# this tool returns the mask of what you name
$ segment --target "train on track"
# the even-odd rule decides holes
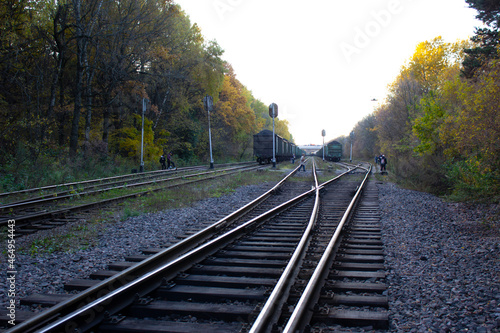
[[[256,158],[258,163],[262,164],[271,163],[273,158],[273,132],[269,130],[265,129],[253,136],[253,145],[254,155]],[[303,151],[298,146],[278,135],[275,135],[276,148],[276,161],[279,162],[286,160],[290,160],[295,155],[296,159],[302,155]]]
[[[341,159],[343,155],[343,145],[337,141],[334,141],[334,140],[327,143],[324,148],[325,148],[325,154],[324,156],[326,160],[335,162],[339,162]],[[321,157],[323,157],[323,148],[316,153],[316,156]]]

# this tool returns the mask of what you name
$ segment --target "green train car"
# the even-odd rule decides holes
[[[341,159],[343,155],[343,145],[337,141],[329,141],[325,146],[325,154],[324,156],[326,160],[335,162],[339,162]],[[321,157],[323,157],[323,148],[316,153],[316,156]]]

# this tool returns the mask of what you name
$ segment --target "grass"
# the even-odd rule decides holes
[[[132,208],[128,206],[123,209],[123,213],[120,219],[122,220],[120,221],[124,221],[127,219],[131,217],[135,217],[141,215],[141,212]]]
[[[95,212],[92,217],[83,222],[69,226],[63,233],[61,228],[53,232],[44,233],[45,236],[36,237],[30,244],[18,249],[19,253],[23,253],[35,256],[60,252],[72,252],[94,246],[99,234],[105,232],[110,223],[116,223],[144,213],[156,212],[167,209],[190,207],[194,203],[209,197],[218,197],[235,192],[238,187],[269,182],[275,183],[281,179],[284,173],[271,171],[255,171],[235,174],[203,182],[180,186],[180,187],[152,193],[135,199],[130,199],[116,206],[112,209]],[[2,237],[7,233],[2,232]],[[119,190],[117,194],[122,194]]]
[[[110,223],[118,223],[132,217],[138,216],[145,213],[152,213],[164,210],[188,207],[201,200],[208,198],[218,198],[233,193],[242,186],[262,184],[268,182],[273,184],[281,180],[286,172],[290,170],[292,165],[286,162],[281,164],[274,170],[270,169],[248,172],[242,172],[197,183],[190,184],[155,192],[134,199],[130,199],[117,205],[112,209],[96,212],[84,222],[70,226],[64,233],[38,237],[26,248],[19,251],[35,256],[42,254],[48,254],[56,252],[70,252],[94,246],[99,233],[105,232]],[[103,198],[108,198],[112,195],[123,195],[123,188],[114,192],[102,194]],[[320,178],[324,181],[329,180],[336,174],[327,172]],[[312,180],[312,176],[306,177],[293,177],[294,181]],[[71,204],[75,204],[74,200]]]
[[[66,232],[61,234],[55,233],[55,232],[50,235],[34,239],[26,248],[20,248],[18,252],[36,256],[42,254],[51,254],[57,252],[73,252],[79,250],[83,250],[95,245],[96,237],[105,227],[106,223],[102,223],[103,221],[93,220],[70,226]]]
[[[389,174],[383,175],[378,172],[377,172],[373,174],[373,175],[377,181],[382,182],[388,182],[397,183],[397,180],[395,176],[391,174]]]
[[[258,171],[239,173],[202,182],[158,192],[142,197],[137,200],[132,200],[126,204],[143,213],[151,212],[155,212],[170,208],[181,208],[190,206],[195,202],[208,198],[220,197],[235,192],[238,187],[249,185],[253,185],[265,182],[276,182],[282,179],[283,173],[278,173],[274,171],[267,170],[265,171]]]

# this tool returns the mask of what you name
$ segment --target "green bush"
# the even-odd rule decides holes
[[[448,165],[448,175],[453,183],[452,197],[457,200],[493,201],[498,200],[498,193],[500,193],[500,179],[498,171],[482,170],[480,162],[476,156],[467,160],[457,161]]]

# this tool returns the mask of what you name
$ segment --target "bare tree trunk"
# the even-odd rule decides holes
[[[70,140],[70,156],[74,157],[76,154],[78,146],[78,137],[80,116],[82,105],[82,97],[85,89],[83,80],[85,74],[88,69],[87,56],[87,49],[93,30],[95,24],[102,5],[102,0],[98,0],[97,6],[91,6],[88,8],[94,8],[94,12],[87,14],[90,15],[91,19],[88,25],[84,26],[81,9],[82,1],[80,0],[73,0],[76,28],[77,54],[77,64],[75,88],[75,93],[74,110]],[[88,131],[90,135],[91,104],[89,103],[87,107]],[[91,86],[88,82],[87,90],[91,91]],[[90,82],[92,78],[90,74],[89,82]],[[89,98],[92,96],[89,93]]]
[[[92,110],[93,95],[92,94],[92,82],[95,72],[92,68],[89,72],[87,76],[86,91],[86,111],[85,134],[85,154],[89,153],[87,150],[90,145],[90,132],[91,128]],[[85,57],[86,68],[90,68],[88,64],[88,59],[86,55]]]
[[[106,106],[103,111],[103,116],[102,141],[105,141],[103,142],[108,143],[108,138],[110,119],[110,110],[112,106],[110,105]]]
[[[67,27],[66,16],[66,6],[59,5],[57,11],[56,15],[53,21],[53,34],[54,40],[56,44],[56,49],[54,50],[57,55],[55,57],[57,64],[55,71],[53,72],[53,76],[51,85],[49,106],[47,112],[47,117],[49,120],[53,117],[56,100],[57,88],[60,77],[63,70],[64,59],[66,55],[66,51],[65,32]],[[58,32],[58,27],[60,24],[61,28]]]
[[[84,55],[86,47],[86,42],[82,25],[83,24],[81,16],[81,0],[74,0],[74,7],[76,27],[77,53],[77,64],[75,86],[75,95],[73,117],[70,138],[70,156],[73,157],[76,155],[78,146],[78,137],[82,98],[83,77],[84,69]]]

